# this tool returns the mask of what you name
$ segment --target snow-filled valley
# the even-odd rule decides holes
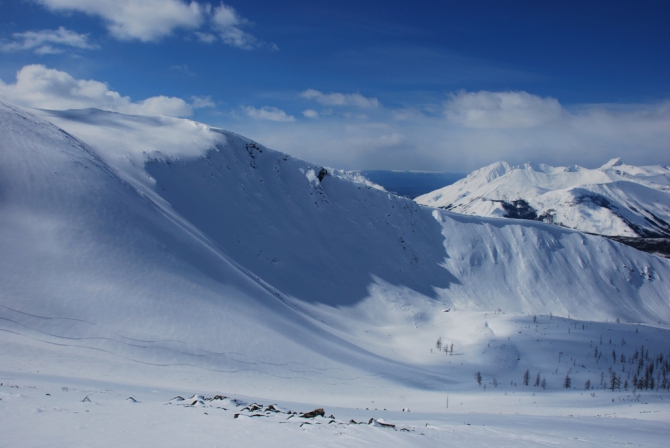
[[[359,446],[367,444],[397,446],[441,446],[447,443],[477,446],[663,444],[668,437],[670,346],[670,262],[609,240],[541,222],[467,216],[424,206],[384,191],[353,175],[299,160],[235,134],[187,120],[132,116],[94,110],[28,111],[0,101],[0,428],[8,446],[132,445],[198,443],[215,446],[272,440],[279,445]],[[300,414],[320,408],[326,414],[310,418]]]

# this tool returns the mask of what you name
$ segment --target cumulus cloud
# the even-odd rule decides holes
[[[122,103],[117,106],[117,111],[130,114],[145,115],[151,115],[184,116],[188,116],[192,115],[192,107],[187,104],[184,100],[174,97],[167,97],[162,95],[149,98],[133,104],[128,97],[122,97]]]
[[[240,16],[233,8],[222,3],[217,7],[214,8],[212,19],[213,27],[218,33],[222,41],[229,45],[243,49],[253,49],[261,44],[255,37],[241,29],[241,27],[249,24],[248,20]]]
[[[49,109],[56,109],[97,108],[131,114],[146,115],[192,116],[193,107],[180,98],[163,96],[157,96],[133,103],[130,98],[109,89],[107,85],[99,81],[76,79],[67,73],[62,71],[47,68],[42,65],[27,65],[17,72],[15,84],[6,84],[0,80],[0,96],[14,103],[30,107]]]
[[[450,95],[450,99],[445,104],[445,113],[449,120],[471,128],[531,128],[547,123],[558,121],[565,117],[564,109],[555,98],[544,98],[524,92],[490,92],[486,91],[474,92],[461,91]]]
[[[295,117],[289,115],[284,111],[280,109],[273,107],[265,106],[259,109],[250,106],[246,106],[242,108],[246,115],[256,120],[263,120],[279,122],[291,122],[295,121]]]
[[[0,40],[0,51],[7,52],[28,51],[32,51],[38,54],[51,54],[63,52],[66,47],[82,49],[94,49],[99,47],[89,42],[87,34],[80,34],[62,27],[55,30],[49,30],[29,31],[12,34],[12,40]]]
[[[307,99],[314,100],[323,105],[332,106],[350,106],[362,108],[377,108],[381,105],[377,98],[368,98],[358,93],[349,94],[337,93],[337,92],[325,94],[319,91],[313,89],[309,89],[302,92],[300,96]]]
[[[212,100],[210,96],[191,96],[192,103],[191,104],[194,109],[203,108],[212,108],[216,107],[215,103]]]
[[[137,39],[144,42],[156,41],[170,34],[177,28],[196,29],[201,26],[209,9],[209,5],[202,5],[194,1],[187,3],[181,0],[135,0],[131,1],[123,0],[34,0],[51,10],[57,12],[70,12],[75,11],[102,18],[105,22],[108,30],[115,37],[122,40],[130,40]]]
[[[307,109],[302,112],[302,113],[306,118],[310,118],[315,119],[319,117],[319,113],[316,111],[311,109]]]
[[[611,158],[622,156],[629,164],[670,164],[670,100],[647,104],[562,105],[557,99],[544,97],[525,92],[460,92],[448,95],[448,100],[397,109],[379,107],[365,110],[367,118],[352,114],[319,114],[319,120],[300,120],[283,127],[262,127],[253,122],[238,121],[234,126],[238,131],[274,148],[323,165],[347,169],[398,169],[467,172],[502,159],[514,165],[529,162],[545,163],[558,166],[582,165],[588,167],[598,167]],[[306,96],[316,99],[325,94],[314,91]]]
[[[201,3],[194,1],[176,0],[34,0],[54,12],[79,12],[103,19],[111,35],[120,40],[139,40],[145,42],[157,41],[171,34],[178,29],[194,30],[195,35],[201,42],[212,43],[219,40],[228,45],[243,49],[251,49],[262,46],[262,42],[241,28],[251,25],[249,21],[238,14],[234,8],[223,3],[213,8],[209,3]],[[211,32],[199,31],[205,23],[211,27]],[[276,49],[276,44],[270,47]]]
[[[463,154],[462,162],[471,167],[503,159],[515,164],[528,161],[562,165],[579,164],[589,166],[598,166],[612,157],[623,156],[635,164],[670,163],[670,101],[644,105],[583,105],[578,107],[566,108],[553,98],[545,98],[525,92],[460,92],[452,94],[444,106],[447,121],[443,139],[449,145],[441,145],[448,151],[453,148]]]

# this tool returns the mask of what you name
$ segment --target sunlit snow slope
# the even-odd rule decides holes
[[[454,380],[436,363],[420,361],[413,355],[438,332],[433,328],[445,308],[471,311],[502,309],[509,312],[550,313],[588,320],[622,319],[631,322],[670,322],[670,262],[609,241],[540,223],[464,216],[422,206],[265,147],[240,136],[186,120],[158,117],[137,117],[93,110],[37,112],[42,118],[0,102],[0,338],[21,346],[48,347],[55,352],[73,347],[155,365],[186,366],[278,378],[299,378],[302,384],[366,384],[383,379],[413,387],[432,388]],[[403,343],[388,351],[380,341],[403,334]]]
[[[499,162],[475,171],[462,180],[454,184],[416,198],[418,203],[471,215],[506,217],[539,220],[595,234],[628,237],[670,237],[670,168],[660,166],[637,167],[625,164],[621,159],[614,159],[597,169],[588,169],[577,166],[563,167],[529,164],[513,167],[504,162]]]

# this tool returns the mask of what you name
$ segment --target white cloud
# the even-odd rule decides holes
[[[319,117],[319,113],[316,111],[311,109],[307,109],[302,112],[302,113],[306,118],[310,118],[315,119]]]
[[[516,165],[527,161],[563,165],[577,164],[595,167],[616,156],[622,156],[634,164],[670,163],[670,101],[644,105],[585,105],[575,108],[565,108],[554,98],[544,98],[525,92],[459,92],[452,95],[445,105],[447,125],[443,133],[445,157],[448,151],[462,154],[460,162],[469,168],[479,166],[498,160],[505,160]],[[443,158],[455,158],[451,155]]]
[[[396,109],[391,111],[393,117],[395,121],[417,120],[426,119],[425,115],[419,109],[411,107],[406,108]]]
[[[216,41],[217,37],[211,33],[195,32],[195,34],[201,42],[210,43],[212,43]]]
[[[146,99],[137,103],[131,103],[129,97],[122,97],[122,103],[117,106],[117,111],[131,114],[144,115],[151,115],[184,116],[188,116],[192,115],[192,107],[182,99],[174,97],[168,97],[160,95]]]
[[[192,103],[191,104],[194,109],[203,108],[212,108],[216,107],[215,103],[212,100],[210,96],[191,96]]]
[[[227,44],[236,47],[244,49],[253,49],[261,44],[255,37],[240,28],[250,23],[248,20],[239,16],[233,8],[222,3],[218,7],[214,8],[214,13],[212,17],[213,28],[217,30],[222,41]]]
[[[39,55],[55,54],[59,54],[63,52],[64,50],[60,48],[54,47],[50,45],[43,45],[39,47],[34,51],[34,52]]]
[[[445,113],[449,120],[471,128],[530,128],[557,121],[565,118],[565,110],[555,98],[544,98],[524,92],[490,92],[486,91],[474,92],[461,91],[450,95],[450,99],[445,104]]]
[[[621,156],[629,163],[670,165],[670,100],[638,105],[595,105],[563,106],[558,100],[539,96],[526,92],[456,92],[445,102],[424,103],[415,107],[409,105],[402,109],[377,108],[365,109],[368,120],[361,120],[356,113],[328,115],[319,110],[319,120],[297,120],[289,126],[276,127],[260,126],[251,120],[239,120],[234,124],[236,131],[274,148],[313,162],[344,169],[396,169],[467,172],[499,160],[515,164],[538,162],[561,166],[577,164],[588,167],[597,167],[614,157]]]
[[[106,84],[93,80],[78,80],[65,72],[53,69],[49,69],[42,65],[28,65],[18,71],[15,84],[6,84],[0,81],[0,97],[24,106],[48,109],[54,109],[97,108],[131,114],[146,115],[192,116],[192,106],[177,97],[155,96],[135,103],[129,98],[109,89]]]
[[[202,5],[193,1],[189,3],[179,0],[36,0],[50,10],[58,12],[68,12],[75,11],[102,18],[105,22],[110,33],[115,37],[122,40],[156,41],[170,34],[177,28],[196,29],[201,26],[209,9],[209,5]]]
[[[210,4],[184,0],[32,0],[55,12],[79,12],[103,19],[111,35],[121,40],[139,40],[145,42],[157,41],[171,34],[178,29],[194,30],[195,35],[201,42],[212,43],[220,39],[223,43],[242,49],[251,49],[262,46],[262,42],[241,29],[251,23],[237,13],[234,8],[223,3],[213,8]],[[196,31],[206,24],[212,27],[212,32]],[[273,43],[270,47],[276,49]]]
[[[379,101],[375,98],[367,98],[358,93],[349,94],[337,93],[331,93],[325,94],[319,91],[312,89],[308,89],[301,93],[300,96],[307,99],[312,99],[323,105],[334,106],[352,106],[362,108],[378,108],[380,105]]]
[[[33,51],[38,54],[50,54],[63,52],[65,47],[71,47],[81,49],[94,49],[99,47],[88,42],[88,35],[77,33],[60,26],[57,30],[50,30],[28,31],[20,33],[15,33],[12,35],[13,39],[0,41],[0,51],[8,52],[27,51]]]
[[[247,106],[242,108],[247,115],[255,120],[264,120],[280,122],[291,122],[295,121],[295,117],[289,115],[284,111],[278,108],[265,106],[260,109],[255,108],[250,106]]]

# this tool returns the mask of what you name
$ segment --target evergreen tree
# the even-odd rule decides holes
[[[614,391],[614,389],[620,390],[622,384],[621,380],[621,376],[617,376],[616,373],[612,372],[611,374],[610,381],[610,385],[609,387],[611,391]],[[624,383],[624,387],[627,391],[628,383],[627,379]]]

